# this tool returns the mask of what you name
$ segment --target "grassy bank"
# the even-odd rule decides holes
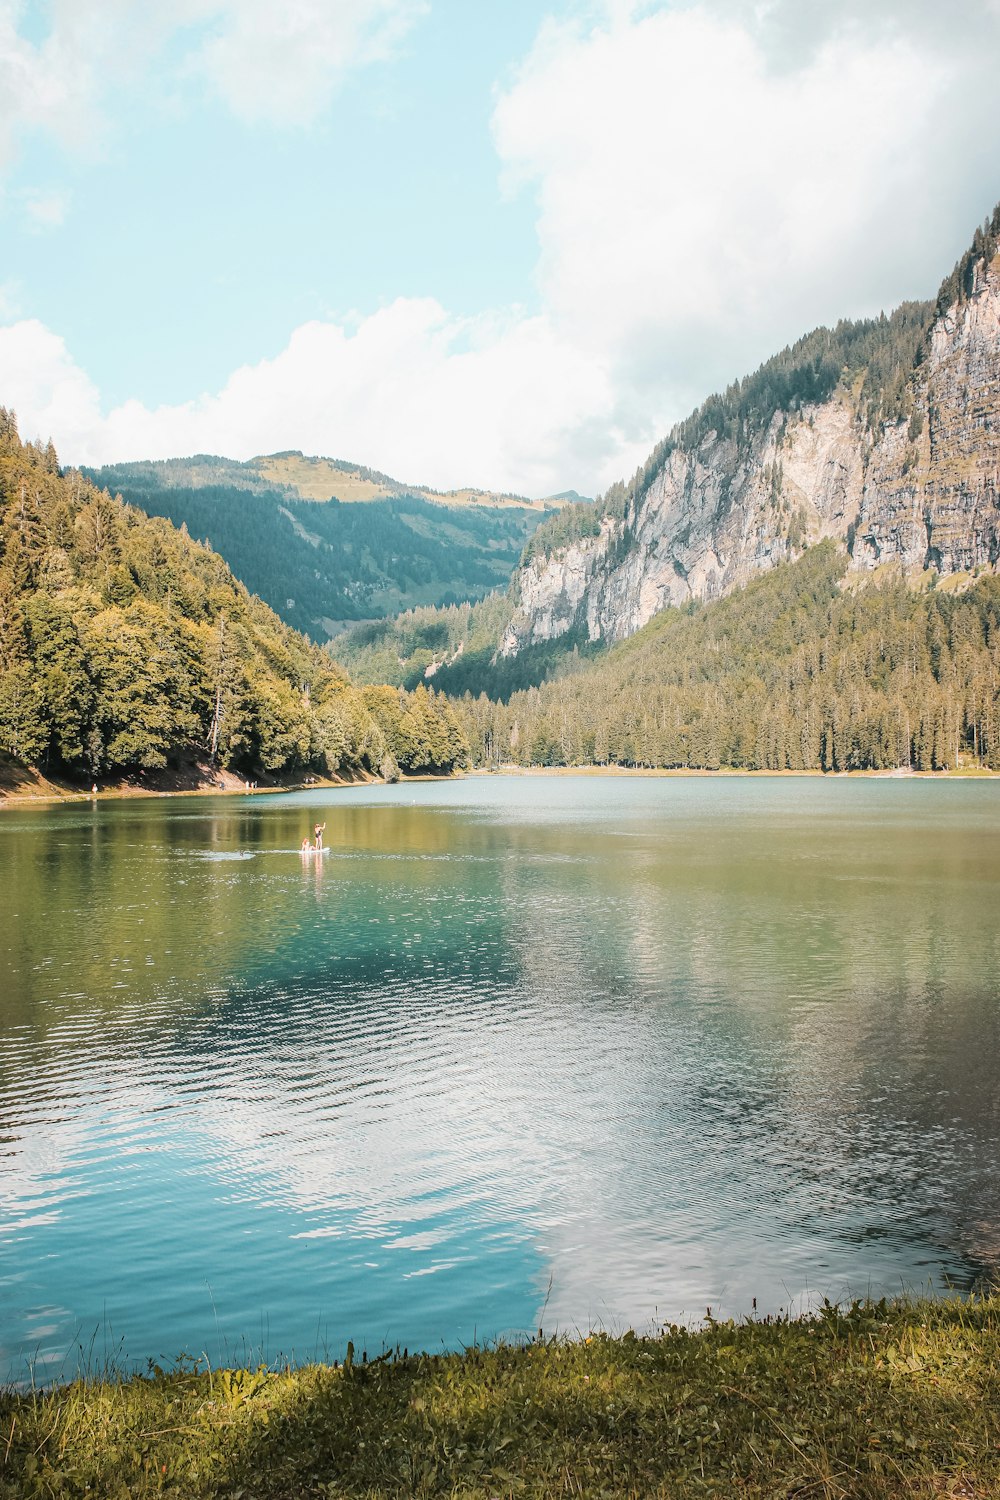
[[[286,1500],[300,1496],[685,1496],[884,1497],[1000,1495],[1000,1297],[985,1300],[862,1305],[809,1320],[711,1324],[700,1332],[672,1329],[659,1338],[607,1337],[470,1351],[463,1355],[402,1357],[281,1372],[160,1372],[123,1382],[86,1382],[40,1394],[8,1394],[0,1399],[0,1494],[4,1497],[235,1497]]]

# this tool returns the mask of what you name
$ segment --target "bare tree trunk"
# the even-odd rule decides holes
[[[217,664],[217,674],[215,702],[210,738],[210,759],[215,765],[222,714],[222,702],[224,655],[225,621],[224,613],[220,613],[219,620],[219,648]]]

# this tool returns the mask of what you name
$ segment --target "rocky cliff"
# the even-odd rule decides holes
[[[913,304],[888,320],[818,331],[681,424],[627,489],[621,485],[601,520],[599,533],[559,547],[536,546],[534,557],[514,576],[517,610],[500,648],[503,656],[573,631],[592,639],[618,640],[634,632],[665,606],[718,597],[828,536],[846,546],[851,570],[868,571],[892,562],[911,573],[958,574],[997,568],[1000,549],[1000,211],[943,287],[936,304]],[[794,393],[780,401],[771,393],[784,390]]]

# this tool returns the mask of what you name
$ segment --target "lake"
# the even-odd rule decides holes
[[[688,1319],[800,1308],[823,1298],[976,1285],[1000,1264],[1000,782],[904,779],[481,777],[449,782],[235,798],[174,798],[8,808],[0,814],[0,1375],[49,1381],[83,1368],[207,1357],[213,1364],[340,1356],[346,1346],[442,1349],[537,1329],[564,1333]],[[327,822],[325,858],[297,852],[315,820]]]

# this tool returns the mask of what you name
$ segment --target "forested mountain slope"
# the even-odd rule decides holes
[[[336,461],[286,452],[241,463],[210,456],[117,465],[85,471],[94,483],[150,515],[162,515],[212,545],[246,586],[261,596],[288,623],[319,641],[336,634],[344,622],[383,617],[420,605],[445,605],[478,598],[498,587],[506,587],[531,532],[566,501],[532,502],[519,497],[469,490],[447,494],[401,484],[378,472]]]
[[[236,580],[220,557],[162,519],[149,517],[99,491],[75,471],[62,475],[54,449],[20,441],[13,415],[0,407],[0,751],[54,771],[88,778],[159,770],[191,754],[244,772],[379,771],[448,769],[465,758],[462,735],[444,699],[422,688],[415,696],[357,690],[328,656],[281,622],[271,609]]]
[[[852,572],[870,572],[891,561],[912,574],[932,569],[945,576],[997,569],[1000,549],[1000,208],[942,286],[936,302],[904,304],[889,317],[816,330],[680,423],[628,484],[614,486],[591,511],[571,508],[534,534],[514,583],[514,612],[501,649],[507,656],[566,635],[614,641],[630,635],[666,606],[719,597],[829,536],[844,544]]]
[[[827,539],[794,563],[782,564],[719,601],[668,608],[632,637],[585,665],[564,665],[563,675],[502,702],[467,695],[459,705],[478,764],[512,761],[526,765],[610,764],[677,768],[841,771],[904,768],[943,770],[974,763],[1000,771],[1000,578],[988,573],[965,589],[912,589],[899,568],[876,579],[847,575],[848,556]]]
[[[421,682],[432,682],[438,690],[451,695],[485,692],[490,697],[505,699],[513,692],[540,683],[563,668],[570,658],[598,654],[603,644],[564,638],[536,643],[511,656],[498,656],[498,647],[513,617],[513,605],[509,594],[497,592],[480,601],[441,608],[418,608],[389,619],[354,625],[330,643],[329,650],[357,681],[365,683],[388,682],[412,688]]]

